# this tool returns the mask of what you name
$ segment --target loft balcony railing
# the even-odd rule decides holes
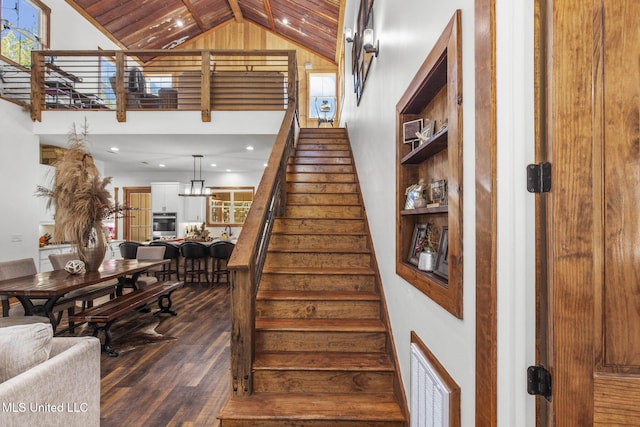
[[[41,121],[43,110],[77,110],[116,111],[117,121],[126,121],[127,111],[189,110],[201,111],[202,121],[211,121],[211,110],[286,110],[291,99],[297,99],[297,72],[295,51],[276,51],[266,50],[244,51],[205,50],[75,51],[48,50],[32,52],[32,67],[29,74],[30,88],[29,103],[33,120]],[[15,93],[14,99],[24,102],[26,87],[24,70],[17,70],[13,80],[5,73],[4,93]]]

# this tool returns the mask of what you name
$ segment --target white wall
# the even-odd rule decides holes
[[[38,235],[39,213],[37,208],[41,205],[34,194],[38,183],[39,175],[38,167],[39,159],[39,150],[38,139],[31,132],[32,123],[29,114],[24,112],[21,107],[7,101],[0,100],[0,167],[0,200],[2,200],[2,209],[0,209],[0,261],[4,261],[29,257],[38,260]]]
[[[406,393],[410,399],[410,332],[415,331],[461,387],[462,426],[472,426],[475,422],[475,223],[475,116],[474,3],[462,0],[444,1],[404,0],[401,5],[394,0],[374,0],[375,33],[380,43],[380,51],[370,70],[360,105],[356,106],[351,77],[350,45],[347,45],[345,99],[342,119],[349,131],[387,301]],[[463,222],[464,274],[463,321],[454,317],[395,273],[395,106],[456,9],[462,9],[463,103],[463,172],[464,203]],[[534,273],[531,199],[522,184],[526,164],[532,162],[533,111],[531,102],[524,104],[523,99],[532,100],[532,0],[513,5],[509,0],[497,1],[500,10],[497,39],[501,42],[498,69],[500,112],[498,160],[499,219],[498,316],[500,323],[498,341],[498,396],[499,426],[534,425],[533,398],[526,394],[526,366],[533,363],[534,349],[533,323],[535,298],[532,294]],[[354,28],[360,0],[348,0],[344,26]]]

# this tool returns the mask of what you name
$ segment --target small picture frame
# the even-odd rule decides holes
[[[443,226],[440,238],[438,247],[436,263],[433,273],[447,280],[448,280],[448,226]]]
[[[415,142],[419,140],[416,134],[421,132],[423,124],[423,118],[414,120],[403,123],[403,143],[408,144],[406,143],[411,143]]]
[[[407,259],[408,262],[413,265],[418,266],[420,254],[427,243],[427,236],[430,223],[422,223],[420,224],[415,224]]]
[[[431,203],[438,203],[442,205],[447,204],[447,181],[444,179],[443,179],[432,182],[430,185],[430,195]]]

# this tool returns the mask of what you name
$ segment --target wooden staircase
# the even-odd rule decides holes
[[[397,370],[373,252],[346,130],[342,129],[301,129],[295,154],[289,161],[287,173],[287,200],[285,216],[275,220],[256,300],[255,345],[253,394],[247,397],[231,397],[219,415],[222,427],[235,426],[375,427],[407,425],[404,395]]]

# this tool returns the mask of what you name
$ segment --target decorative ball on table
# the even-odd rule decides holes
[[[85,269],[85,265],[83,261],[79,260],[71,260],[66,263],[64,268],[68,273],[73,274],[77,274],[82,273]]]

